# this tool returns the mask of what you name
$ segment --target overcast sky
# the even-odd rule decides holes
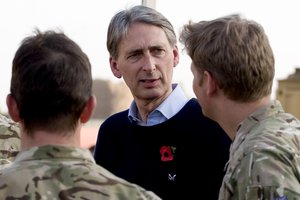
[[[0,26],[1,30],[0,45],[0,111],[6,112],[7,110],[5,102],[9,89],[11,73],[11,64],[14,54],[23,38],[31,33],[35,27],[44,30],[52,28],[60,28],[71,38],[79,44],[89,57],[93,68],[92,74],[95,79],[108,79],[114,81],[119,81],[112,74],[109,67],[108,56],[106,49],[106,31],[110,18],[119,10],[133,5],[142,4],[140,0],[49,0],[0,0]],[[271,43],[274,52],[276,72],[273,87],[273,96],[274,98],[278,79],[284,79],[290,74],[294,73],[296,66],[300,66],[300,14],[297,0],[276,1],[266,0],[229,0],[225,1],[221,0],[186,0],[182,1],[166,0],[156,0],[156,9],[164,14],[173,24],[178,35],[181,26],[189,20],[197,21],[202,20],[208,20],[228,14],[239,13],[250,19],[256,20],[263,25]],[[183,83],[188,95],[193,97],[192,86],[192,75],[190,71],[190,58],[182,52],[179,65],[175,68],[174,75],[174,81]]]

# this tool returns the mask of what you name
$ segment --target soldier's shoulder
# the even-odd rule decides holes
[[[11,135],[18,134],[14,137],[19,137],[19,124],[15,122],[9,118],[1,114],[0,115],[0,135]]]
[[[13,161],[20,150],[20,136],[19,125],[7,117],[3,115],[0,114],[0,168],[3,168],[11,164],[12,160]]]

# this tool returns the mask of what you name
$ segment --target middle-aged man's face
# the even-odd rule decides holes
[[[119,78],[122,77],[130,89],[135,99],[138,99],[144,101],[152,101],[158,99],[163,99],[171,93],[172,89],[171,84],[172,84],[173,68],[178,64],[179,56],[177,46],[171,46],[169,43],[165,33],[161,28],[143,23],[136,23],[131,25],[126,36],[122,40],[119,46],[119,54],[118,58],[110,60],[111,68],[115,76]]]

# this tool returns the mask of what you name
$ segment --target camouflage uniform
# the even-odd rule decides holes
[[[53,200],[63,199],[94,200],[92,199],[102,200],[111,199],[109,200],[128,199],[132,200],[161,199],[152,192],[147,191],[137,185],[129,183],[122,179],[115,176],[100,166],[96,164],[91,153],[88,149],[55,145],[44,145],[46,146],[34,147],[20,152],[11,166],[0,171],[0,199],[46,199]]]
[[[242,122],[238,128],[237,133],[230,150],[230,158],[219,196],[219,200],[256,200],[260,199],[281,200],[292,200],[300,199],[300,121],[293,116],[284,112],[280,102],[275,101],[269,106],[258,110]]]
[[[20,141],[19,128],[18,124],[14,122],[8,118],[0,114],[0,170],[6,167],[11,164],[11,163],[15,158],[17,154],[20,150]]]

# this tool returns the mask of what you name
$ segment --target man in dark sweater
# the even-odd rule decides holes
[[[173,68],[178,64],[179,58],[176,35],[170,22],[160,13],[153,9],[142,6],[136,6],[127,10],[120,11],[112,19],[109,25],[107,35],[107,47],[110,54],[110,64],[113,74],[118,78],[123,78],[132,93],[134,100],[128,110],[113,115],[104,121],[100,128],[94,154],[96,162],[120,177],[140,185],[149,190],[153,191],[163,199],[169,200],[180,199],[207,199],[212,200],[217,199],[224,173],[224,168],[229,156],[230,139],[215,122],[203,116],[200,105],[195,98],[188,99],[178,84],[172,83]],[[212,177],[207,179],[207,174]]]

